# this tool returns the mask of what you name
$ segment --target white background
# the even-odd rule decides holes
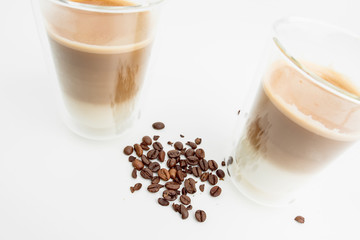
[[[359,0],[303,0],[299,1],[281,0],[169,0],[164,6],[151,66],[148,77],[151,83],[143,105],[142,117],[137,126],[118,140],[100,142],[87,140],[73,134],[63,124],[58,114],[56,104],[56,84],[47,70],[29,0],[3,1],[0,10],[0,170],[0,239],[160,239],[331,239],[360,239],[359,226],[360,203],[359,144],[350,149],[343,157],[329,167],[320,180],[312,185],[298,200],[294,205],[284,208],[271,208],[258,205],[248,200],[236,191],[229,178],[220,183],[224,193],[218,198],[209,197],[207,185],[204,193],[197,192],[193,198],[194,210],[190,212],[189,219],[185,221],[169,207],[162,207],[156,203],[159,194],[149,194],[145,188],[131,195],[128,187],[140,180],[130,178],[131,166],[122,152],[124,146],[138,142],[143,135],[159,134],[163,144],[180,139],[179,134],[185,135],[184,140],[192,140],[196,137],[202,137],[207,156],[220,162],[228,155],[232,145],[232,134],[237,118],[237,112],[268,41],[272,22],[280,17],[294,15],[313,18],[326,21],[360,33]],[[207,211],[208,219],[203,223],[196,222],[193,214],[197,208]],[[165,131],[157,132],[151,128],[151,123],[160,120],[167,124]],[[293,220],[296,215],[304,215],[306,222],[301,225]]]

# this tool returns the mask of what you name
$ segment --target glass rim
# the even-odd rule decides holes
[[[156,0],[148,1],[147,3],[130,6],[105,6],[89,4],[82,3],[78,2],[74,2],[69,0],[48,0],[57,4],[68,7],[81,10],[97,12],[112,13],[123,13],[140,12],[149,10],[165,1],[166,0]]]
[[[295,23],[306,24],[313,24],[318,27],[330,29],[337,32],[351,37],[357,39],[360,46],[360,35],[359,35],[348,30],[331,24],[316,20],[298,17],[287,17],[277,20],[273,25],[273,29],[274,35],[273,40],[280,51],[300,72],[304,74],[313,82],[319,86],[333,93],[350,101],[360,105],[360,97],[334,85],[330,83],[321,77],[314,73],[308,69],[303,65],[289,52],[286,49],[282,43],[280,34],[277,28],[284,24],[291,24]]]

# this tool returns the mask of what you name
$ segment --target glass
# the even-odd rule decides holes
[[[328,164],[339,156],[360,138],[360,70],[358,66],[360,62],[360,37],[336,27],[315,21],[297,18],[287,18],[277,21],[274,25],[272,38],[261,67],[259,76],[254,79],[252,90],[241,112],[240,131],[237,137],[234,152],[234,159],[228,166],[233,182],[242,193],[254,201],[267,205],[285,205],[294,201],[298,191],[313,180]]]
[[[139,100],[143,87],[152,45],[154,38],[161,0],[145,0],[141,1],[109,0],[100,1],[92,0],[33,0],[33,7],[37,18],[42,39],[50,56],[47,60],[52,63],[53,72],[58,81],[62,99],[62,115],[68,127],[81,136],[93,139],[106,139],[118,136],[132,125],[139,117]]]

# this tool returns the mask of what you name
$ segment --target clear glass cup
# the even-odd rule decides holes
[[[38,21],[41,36],[49,56],[47,60],[53,64],[48,65],[55,70],[53,72],[58,81],[63,103],[61,107],[63,117],[68,127],[81,136],[93,139],[106,139],[118,136],[131,126],[139,117],[139,99],[142,92],[159,13],[159,7],[163,0],[105,0],[101,1],[91,0],[33,0],[33,8]]]
[[[228,167],[233,182],[242,193],[254,201],[267,205],[278,206],[285,205],[294,201],[299,190],[311,182],[328,164],[339,156],[360,138],[360,37],[337,27],[315,21],[298,18],[286,18],[276,22],[273,27],[273,35],[266,53],[262,60],[259,75],[254,79],[250,93],[244,106],[241,110],[241,117],[233,155],[235,160],[229,162]]]

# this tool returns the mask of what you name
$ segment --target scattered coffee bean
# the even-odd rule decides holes
[[[201,171],[200,167],[193,167],[192,170],[192,174],[196,177],[200,177],[202,173],[202,169]]]
[[[196,138],[195,141],[196,144],[199,145],[201,144],[202,140],[201,138]]]
[[[173,209],[175,212],[179,212],[180,208],[180,204],[177,204],[173,203],[172,205]]]
[[[175,158],[170,158],[169,160],[168,158],[167,165],[170,169],[171,168],[175,167],[175,166],[177,162]]]
[[[159,142],[154,142],[153,144],[153,148],[156,150],[160,151],[163,150],[163,147],[161,143]]]
[[[187,175],[186,173],[181,170],[177,170],[176,175],[176,176],[181,182],[184,181],[184,180]]]
[[[164,162],[165,158],[165,151],[162,150],[159,152],[158,159],[160,162]]]
[[[151,145],[152,144],[152,140],[149,136],[145,136],[142,138],[142,142],[146,144],[147,145]]]
[[[173,168],[169,170],[170,178],[175,179],[176,178],[176,174],[177,170],[174,168]]]
[[[195,155],[195,151],[194,150],[190,148],[191,149],[187,149],[185,153],[185,157],[194,156]]]
[[[212,185],[216,185],[218,182],[218,177],[216,175],[212,174],[210,174],[208,178],[208,182]]]
[[[152,184],[158,184],[160,181],[160,177],[156,176],[152,178],[151,183]]]
[[[157,158],[159,154],[159,151],[157,150],[153,149],[148,152],[147,151],[147,156],[149,159],[153,159],[152,160]]]
[[[209,169],[208,161],[204,159],[200,159],[198,165],[199,163],[199,168],[200,166],[201,170],[206,171]]]
[[[180,152],[177,150],[171,150],[167,152],[168,157],[172,158],[176,158],[180,156]]]
[[[223,179],[225,176],[225,172],[223,170],[219,169],[217,170],[216,171],[216,175],[221,179]]]
[[[204,192],[205,184],[201,184],[199,187],[199,190],[202,192]]]
[[[153,173],[154,171],[154,173],[159,171],[160,169],[160,164],[157,162],[151,162],[148,167]]]
[[[166,188],[170,190],[178,190],[180,188],[180,184],[175,182],[167,182],[165,185]]]
[[[158,198],[158,203],[162,206],[168,206],[169,205],[169,201],[165,200],[167,199],[162,198]]]
[[[221,194],[222,190],[219,186],[215,186],[211,188],[210,191],[210,195],[214,197],[217,197]]]
[[[180,202],[184,204],[185,205],[189,205],[191,202],[191,198],[189,196],[185,195],[181,195],[180,198]]]
[[[203,182],[207,181],[209,177],[209,173],[208,172],[204,172],[200,177],[200,180]]]
[[[129,162],[133,162],[136,158],[133,156],[129,156]]]
[[[206,219],[206,215],[205,211],[201,210],[197,210],[195,213],[195,217],[197,221],[202,222],[204,222]]]
[[[163,193],[163,198],[169,201],[172,201],[176,200],[177,196],[177,194],[175,190],[165,190]]]
[[[192,208],[192,205],[190,205],[186,207],[188,211],[192,210],[193,206]]]
[[[155,193],[159,191],[164,185],[158,184],[150,184],[147,188],[148,191],[152,193]]]
[[[133,193],[135,191],[137,191],[141,189],[142,185],[141,183],[137,183],[133,186],[135,187],[130,187],[130,191]]]
[[[226,166],[225,160],[224,159],[221,163],[222,166]]]
[[[137,159],[136,159],[132,162],[132,166],[138,170],[142,170],[144,167],[144,166],[143,162]]]
[[[168,141],[167,144],[172,146],[173,143],[170,141]]]
[[[305,218],[302,216],[297,216],[297,218],[296,216],[294,220],[298,222],[299,223],[303,224],[305,222]]]
[[[133,147],[131,146],[126,146],[123,151],[125,153],[123,154],[130,155],[133,153]]]
[[[183,138],[184,138],[184,135],[180,134],[180,137]]]
[[[215,171],[218,167],[218,163],[217,165],[216,161],[212,160],[209,160],[208,162],[210,170]]]
[[[198,158],[200,159],[204,159],[205,157],[205,152],[202,148],[198,148],[200,149],[197,149],[195,153]]]
[[[137,177],[137,170],[134,168],[131,175],[132,177],[132,178],[136,179]]]
[[[160,137],[161,136],[155,135],[153,136],[153,140],[157,141]]]
[[[183,144],[181,142],[177,141],[176,143],[175,141],[174,148],[177,150],[182,150],[183,148]]]
[[[141,170],[140,175],[145,179],[152,179],[153,175],[153,172],[148,168],[143,168],[145,169]]]
[[[185,180],[184,185],[187,192],[188,193],[192,194],[196,192],[196,188],[195,185],[196,183],[194,179],[190,178],[189,178]]]
[[[196,149],[197,147],[196,143],[188,141],[186,144],[187,145],[191,147],[192,149]]]
[[[187,164],[194,166],[194,165],[198,165],[199,161],[199,159],[195,156],[190,156],[188,157],[187,158]]]
[[[133,186],[130,186],[130,189],[131,193],[135,193],[133,192],[135,191]]]
[[[161,122],[156,122],[152,124],[152,127],[157,130],[160,130],[164,128],[165,126],[165,124]]]
[[[187,219],[189,214],[187,208],[182,204],[181,203],[179,211],[182,217],[182,219]]]
[[[138,157],[141,157],[143,153],[143,150],[139,144],[135,144],[134,147],[136,153]]]
[[[144,165],[148,166],[151,162],[150,161],[145,155],[142,155],[141,157],[141,161],[142,161]]]
[[[170,179],[170,175],[168,170],[164,168],[163,168],[158,171],[158,175],[162,180],[167,181]]]
[[[144,143],[141,143],[140,145],[143,150],[147,151],[151,148],[149,146]]]

